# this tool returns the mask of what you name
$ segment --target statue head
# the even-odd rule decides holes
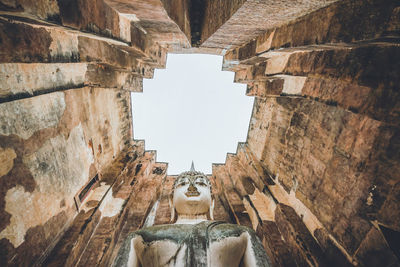
[[[175,221],[175,215],[195,216],[206,214],[209,219],[213,220],[213,208],[214,202],[211,193],[211,183],[207,176],[201,172],[195,171],[193,163],[192,164],[191,170],[180,174],[176,179],[174,183],[173,190],[170,201],[171,207],[171,221]]]

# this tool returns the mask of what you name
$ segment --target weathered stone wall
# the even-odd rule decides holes
[[[399,115],[400,7],[397,0],[294,1],[174,1],[104,0],[48,1],[0,0],[0,266],[110,266],[127,234],[147,225],[170,223],[169,197],[174,177],[166,175],[167,164],[156,162],[156,151],[145,151],[143,141],[133,141],[130,99],[130,91],[142,91],[142,78],[152,78],[154,69],[165,67],[167,52],[224,54],[224,70],[235,71],[235,82],[248,84],[247,94],[256,97],[246,143],[239,143],[236,153],[227,155],[225,164],[214,164],[211,178],[215,202],[214,219],[250,226],[256,230],[275,266],[399,266],[398,242],[400,214],[400,137]],[[99,180],[77,211],[73,198],[96,174]]]
[[[150,48],[152,43],[157,43],[166,47],[170,51],[180,50],[181,48],[190,48],[190,19],[188,13],[189,4],[187,0],[176,0],[172,1],[156,0],[145,1],[139,0],[105,0],[108,4],[124,16],[139,22],[141,27],[144,29],[148,38],[148,45]]]
[[[127,153],[123,153],[119,159],[105,172],[99,186],[89,197],[81,211],[76,217],[69,229],[43,264],[45,266],[109,266],[115,256],[112,252],[116,252],[128,233],[136,230],[143,226],[148,215],[153,205],[159,197],[161,184],[165,178],[167,165],[163,163],[155,163],[155,152],[144,152],[144,142],[135,142],[130,148]]]
[[[129,193],[125,192],[120,198],[117,189],[109,190],[117,176],[121,180],[131,161],[124,157],[129,150],[137,156],[144,153],[142,146],[132,146],[132,123],[130,101],[130,91],[142,91],[142,78],[152,78],[154,68],[165,67],[167,48],[155,44],[140,24],[140,19],[119,13],[102,0],[90,1],[1,1],[0,10],[0,126],[0,266],[39,266],[47,258],[46,264],[95,264],[110,260],[112,249],[105,253],[108,247],[113,248],[118,236],[109,225],[121,223],[115,216],[120,216],[119,209],[127,200]],[[95,176],[99,180],[78,213],[74,197]],[[100,260],[92,256],[96,247],[102,244],[97,238],[95,227],[103,238],[108,230],[110,235],[105,239]],[[58,256],[46,258],[55,245],[57,249],[50,254]],[[146,217],[142,210],[139,218]],[[144,157],[153,158],[148,152]],[[86,261],[81,260],[82,255]]]
[[[327,265],[341,266],[351,264],[365,266],[396,266],[400,264],[394,240],[388,237],[387,231],[397,236],[400,228],[398,221],[400,210],[394,200],[400,181],[399,171],[400,156],[397,152],[399,145],[399,110],[400,96],[398,92],[399,47],[398,38],[400,34],[399,3],[395,1],[341,1],[285,25],[271,29],[248,43],[227,52],[224,57],[224,69],[235,71],[235,81],[248,84],[247,94],[256,97],[250,124],[247,142],[235,155],[228,155],[225,165],[218,168],[234,169],[241,182],[234,187],[237,192],[244,192],[242,188],[246,188],[246,175],[256,171],[258,175],[252,176],[253,188],[259,183],[265,187],[261,190],[265,205],[256,204],[260,201],[249,190],[241,199],[249,213],[253,228],[263,235],[265,248],[277,265]],[[217,180],[235,182],[232,173],[222,173],[216,169],[213,173]],[[238,172],[238,163],[245,171]]]
[[[257,0],[222,0],[216,1],[208,0],[206,4],[201,36],[201,47],[228,50],[240,46],[256,37],[269,29],[282,25],[302,16],[336,1],[336,0],[323,1],[307,0],[294,1],[288,0],[259,1]]]
[[[85,184],[88,180],[101,173],[120,152],[131,138],[130,117],[120,117],[120,113],[129,113],[129,103],[124,100],[130,96],[128,92],[110,89],[84,87],[80,89],[68,90],[0,104],[1,122],[1,155],[7,162],[1,171],[1,230],[0,235],[2,251],[6,251],[1,260],[5,264],[26,265],[35,264],[34,260],[43,253],[76,212],[74,196]]]

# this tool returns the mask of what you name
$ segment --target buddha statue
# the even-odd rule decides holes
[[[201,267],[271,266],[270,261],[260,241],[252,229],[242,226],[219,221],[213,221],[213,210],[214,202],[211,195],[211,184],[206,175],[195,170],[192,162],[192,167],[190,171],[182,173],[176,178],[173,191],[170,198],[171,214],[171,219],[174,224],[161,225],[144,228],[129,234],[119,251],[113,266],[138,266],[149,267],[172,266]]]

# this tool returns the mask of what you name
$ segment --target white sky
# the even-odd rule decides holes
[[[194,161],[196,170],[211,174],[211,163],[224,163],[227,152],[236,152],[237,142],[245,142],[254,99],[245,95],[246,85],[233,83],[234,72],[221,71],[222,63],[222,57],[213,55],[193,54],[188,55],[168,54],[166,69],[155,70],[154,79],[144,79],[143,93],[132,93],[133,125],[135,139],[145,139],[145,150],[157,150],[157,162],[169,162],[168,175],[177,174],[190,169],[191,160]]]

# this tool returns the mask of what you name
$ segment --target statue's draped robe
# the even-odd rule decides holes
[[[206,221],[194,225],[188,224],[181,224],[161,225],[145,228],[132,233],[127,237],[119,252],[113,266],[127,266],[130,252],[132,239],[136,237],[142,237],[145,246],[150,246],[153,242],[162,241],[174,242],[178,247],[177,253],[182,249],[186,249],[185,254],[185,266],[190,267],[207,267],[207,254],[208,248],[213,242],[217,242],[229,237],[238,237],[244,233],[248,233],[250,237],[252,249],[257,265],[258,266],[271,266],[270,262],[260,241],[253,230],[247,227],[216,221]],[[177,259],[172,257],[166,266],[175,266]]]

